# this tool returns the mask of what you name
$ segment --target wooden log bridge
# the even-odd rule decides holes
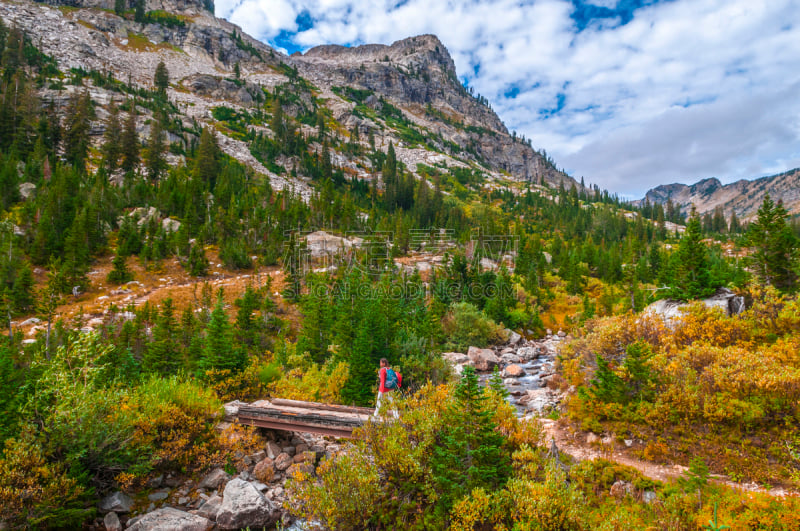
[[[251,404],[237,404],[233,406],[226,404],[226,410],[239,407],[234,416],[241,424],[286,431],[314,433],[344,438],[351,438],[353,429],[366,423],[373,412],[373,409],[283,399],[260,400]]]

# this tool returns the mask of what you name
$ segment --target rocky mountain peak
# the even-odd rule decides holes
[[[722,186],[722,183],[716,178],[707,178],[698,182],[692,186],[694,192],[698,194],[705,194],[703,195],[711,194]]]
[[[213,14],[214,10],[214,0],[145,0],[145,11],[164,11],[169,13],[182,14],[191,14],[203,11],[207,11]],[[45,0],[39,3],[56,6],[66,6],[78,8],[93,8],[114,10],[115,6],[115,0]],[[126,8],[131,9],[135,7],[135,0],[126,0]]]
[[[796,169],[787,172],[754,180],[742,180],[724,185],[716,178],[706,178],[691,185],[677,184],[662,185],[649,190],[640,204],[646,199],[653,203],[665,203],[669,200],[681,207],[684,212],[688,212],[693,205],[701,215],[712,211],[718,207],[722,208],[725,216],[729,218],[734,211],[740,220],[748,220],[754,217],[765,195],[769,193],[774,200],[780,200],[791,214],[800,214],[800,170]]]
[[[303,55],[303,59],[315,62],[319,61],[340,64],[359,65],[369,63],[384,63],[404,67],[415,72],[425,70],[437,70],[456,78],[456,71],[454,62],[444,44],[434,35],[427,34],[408,38],[397,41],[390,45],[371,44],[349,47],[337,45],[323,45],[312,48]]]

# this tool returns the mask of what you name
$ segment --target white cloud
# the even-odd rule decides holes
[[[621,193],[640,193],[665,180],[690,182],[710,175],[729,180],[780,171],[800,164],[800,107],[788,90],[800,83],[800,56],[795,52],[800,32],[791,22],[800,20],[800,6],[792,0],[757,2],[750,0],[680,0],[638,8],[630,22],[622,26],[617,19],[591,25],[579,33],[572,17],[574,6],[569,0],[408,0],[404,2],[339,0],[218,0],[217,14],[243,26],[246,31],[268,41],[283,31],[296,32],[298,14],[308,12],[314,26],[295,35],[295,42],[302,47],[328,43],[387,43],[421,33],[436,33],[452,53],[459,74],[489,100],[506,123],[552,154],[558,164],[587,180]],[[593,0],[591,4],[614,8],[615,0]],[[513,86],[518,92],[515,98],[503,97]],[[564,106],[557,112],[543,112],[556,109],[560,98]]]

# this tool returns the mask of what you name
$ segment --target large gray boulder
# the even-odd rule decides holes
[[[468,356],[470,361],[477,371],[490,371],[500,364],[500,360],[491,349],[483,349],[471,346],[468,350]]]
[[[254,485],[239,478],[235,478],[226,485],[223,495],[223,501],[217,513],[216,518],[217,525],[222,529],[229,530],[239,529],[247,527],[254,528],[259,528],[272,525],[278,518],[273,503],[262,494]]]
[[[539,353],[538,348],[534,347],[522,347],[517,350],[517,355],[524,361],[530,361],[536,358]]]
[[[169,507],[165,507],[147,514],[137,520],[134,524],[127,528],[128,531],[209,531],[214,527],[214,523],[206,518]]]
[[[202,505],[201,505],[197,511],[197,515],[207,518],[211,520],[215,520],[220,507],[223,501],[221,497],[217,495],[213,495]]]
[[[521,341],[522,337],[520,334],[509,329],[504,330],[508,338],[507,343],[512,346],[517,345]]]
[[[719,308],[727,315],[737,315],[745,309],[745,302],[743,297],[737,295],[727,288],[719,288],[714,295],[701,301],[705,306],[711,308]],[[646,307],[643,312],[649,314],[657,316],[669,323],[675,319],[683,316],[685,307],[690,304],[670,299],[663,299],[655,302]]]
[[[109,512],[126,513],[130,511],[134,503],[133,499],[123,492],[119,491],[105,497],[99,502],[98,507],[101,512]]]
[[[204,488],[213,490],[222,487],[230,480],[231,476],[222,469],[221,468],[217,468],[208,473],[201,481],[198,486],[200,488]]]

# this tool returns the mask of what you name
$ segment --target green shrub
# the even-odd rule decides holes
[[[503,340],[503,328],[487,317],[473,305],[465,302],[453,304],[448,315],[443,319],[442,324],[447,340],[447,348],[463,351],[470,346],[484,347]]]

